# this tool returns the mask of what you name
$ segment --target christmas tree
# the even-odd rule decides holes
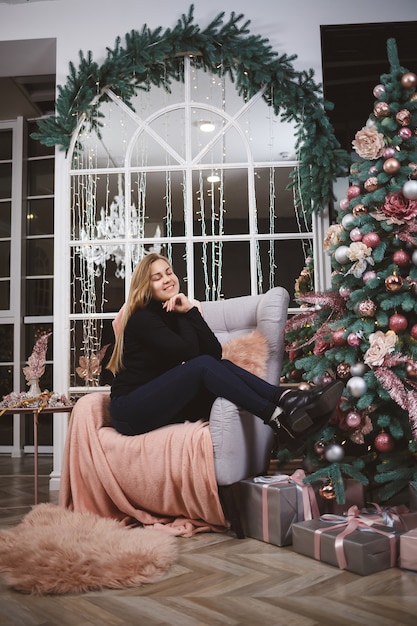
[[[387,45],[390,72],[381,76],[380,81],[373,89],[375,99],[374,108],[363,128],[357,132],[352,144],[354,149],[346,195],[340,203],[336,224],[330,225],[323,245],[331,257],[332,271],[331,289],[322,293],[298,293],[299,304],[308,308],[288,321],[286,334],[288,358],[283,371],[286,381],[294,382],[322,384],[336,378],[345,382],[345,390],[335,415],[324,431],[309,444],[304,461],[310,480],[328,478],[338,502],[343,502],[343,478],[350,476],[369,486],[369,494],[373,501],[384,502],[406,489],[410,480],[417,480],[417,75],[400,66],[395,40],[389,39]],[[277,457],[288,458],[288,451],[280,451]]]

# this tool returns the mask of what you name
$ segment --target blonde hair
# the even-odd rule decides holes
[[[151,266],[155,261],[160,260],[166,261],[170,267],[172,265],[165,256],[155,253],[149,253],[137,265],[132,275],[128,297],[124,308],[123,315],[119,331],[117,335],[112,355],[107,366],[107,368],[115,375],[124,367],[122,358],[124,345],[124,332],[127,322],[130,317],[137,309],[146,307],[152,298],[151,279]]]

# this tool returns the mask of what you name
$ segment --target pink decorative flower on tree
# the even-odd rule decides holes
[[[417,201],[407,199],[400,193],[388,193],[382,207],[382,211],[385,217],[390,219],[393,224],[403,224],[408,222],[406,221],[414,220],[417,215]]]

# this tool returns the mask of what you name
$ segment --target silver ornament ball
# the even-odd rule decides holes
[[[350,366],[350,372],[351,376],[358,377],[362,377],[365,373],[367,369],[367,367],[363,362],[359,362],[354,364]]]
[[[334,462],[338,462],[342,461],[345,455],[344,450],[342,446],[334,443],[326,445],[324,452],[324,456],[327,461],[332,463]]]
[[[376,127],[376,122],[370,118],[368,118],[366,122],[366,126],[367,128],[371,128]]]
[[[367,383],[362,377],[358,376],[354,376],[347,381],[346,387],[351,396],[358,398],[362,396],[366,393],[367,389]]]
[[[409,180],[403,185],[402,190],[402,192],[405,198],[409,200],[416,200],[417,198],[417,181],[415,180]]]
[[[341,221],[342,225],[346,230],[350,230],[352,228],[355,217],[352,213],[347,213],[342,219]]]
[[[334,255],[337,262],[341,264],[346,264],[349,260],[347,253],[349,249],[349,247],[344,245],[338,247],[335,251]]]

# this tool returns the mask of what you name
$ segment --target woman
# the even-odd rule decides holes
[[[223,397],[257,416],[282,436],[287,447],[298,449],[304,445],[308,437],[323,428],[333,414],[342,392],[343,384],[337,381],[310,391],[288,390],[270,384],[227,360],[222,360],[222,347],[202,316],[198,304],[193,303],[180,291],[179,282],[169,261],[162,255],[151,253],[143,258],[133,272],[130,289],[116,343],[108,367],[114,375],[111,391],[111,414],[112,422],[117,431],[125,435],[141,434],[172,423],[208,417],[211,406],[216,397]]]

